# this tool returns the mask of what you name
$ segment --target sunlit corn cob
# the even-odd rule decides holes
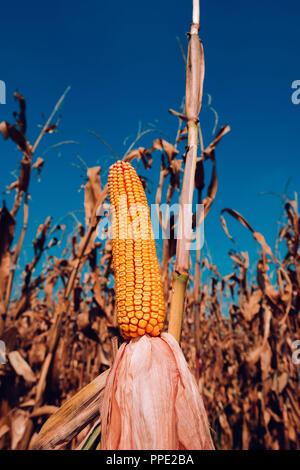
[[[118,161],[110,167],[108,179],[109,194],[112,207],[112,243],[113,263],[115,274],[115,283],[117,316],[120,329],[125,339],[141,336],[147,333],[152,336],[158,336],[163,328],[165,314],[162,284],[150,217],[150,212],[143,186],[134,168],[128,162]]]

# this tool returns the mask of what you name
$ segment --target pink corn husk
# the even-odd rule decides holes
[[[114,363],[107,380],[101,407],[102,428],[101,449],[106,450],[205,450],[213,450],[214,446],[211,437],[206,412],[194,378],[189,370],[183,354],[176,340],[169,333],[164,333],[159,337],[143,336],[122,344],[116,356]]]

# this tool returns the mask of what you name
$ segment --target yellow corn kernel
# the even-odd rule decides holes
[[[139,327],[144,328],[142,329],[146,328],[147,325],[147,321],[143,319],[141,319],[138,324],[139,324]]]
[[[158,336],[160,333],[160,329],[158,325],[154,327],[152,331],[152,336]]]
[[[136,332],[137,328],[137,326],[135,325],[130,324],[129,327],[130,332]]]
[[[153,330],[153,326],[149,324],[148,324],[146,328],[146,332],[150,334],[151,334],[151,333]]]
[[[165,316],[163,293],[160,272],[152,229],[149,208],[143,186],[135,170],[128,162],[119,161],[110,167],[108,179],[109,194],[112,206],[112,243],[113,265],[115,273],[116,308],[119,326],[124,338],[128,339],[143,335],[147,333],[153,336],[158,336],[162,330]]]
[[[135,317],[138,319],[142,319],[143,317],[143,312],[141,311],[135,311]]]

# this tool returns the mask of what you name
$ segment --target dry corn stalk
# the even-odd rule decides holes
[[[188,208],[192,206],[193,199],[195,175],[197,155],[199,121],[198,116],[200,111],[202,99],[204,75],[204,54],[203,47],[198,35],[199,27],[199,0],[193,0],[193,21],[189,36],[188,55],[186,73],[186,103],[185,108],[188,133],[188,146],[180,204],[179,223],[179,237],[177,241],[176,252],[176,262],[173,277],[172,293],[169,326],[169,331],[178,341],[180,340],[181,328],[184,306],[186,286],[187,286],[190,261],[190,246],[191,240],[188,228],[192,229],[192,222]]]

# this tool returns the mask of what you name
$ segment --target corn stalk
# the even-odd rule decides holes
[[[177,244],[176,251],[176,261],[173,275],[171,303],[168,330],[175,338],[179,343],[180,337],[186,288],[189,277],[190,259],[190,253],[192,222],[188,208],[192,207],[197,154],[199,122],[199,115],[202,99],[204,75],[204,54],[203,47],[198,34],[200,26],[200,13],[199,0],[193,0],[193,22],[190,29],[186,73],[186,96],[185,119],[187,123],[188,133],[188,144],[182,190],[180,202],[180,207]]]

